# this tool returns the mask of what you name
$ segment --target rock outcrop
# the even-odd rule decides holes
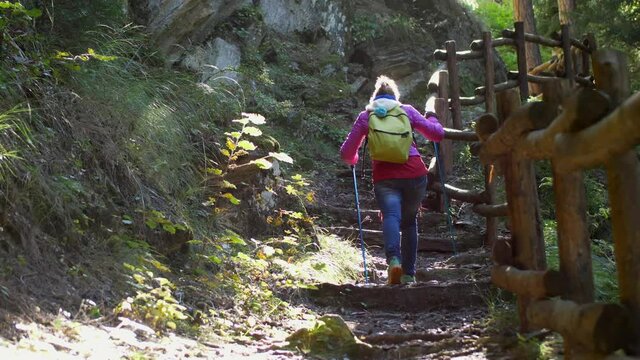
[[[131,1],[130,8],[136,19],[147,25],[170,64],[178,64],[201,74],[201,81],[208,82],[220,76],[238,81],[237,69],[249,51],[274,51],[260,50],[262,44],[270,42],[295,42],[311,45],[319,58],[339,57],[342,68],[331,67],[317,68],[318,78],[339,72],[346,74],[352,93],[364,96],[372,90],[372,79],[383,73],[397,79],[406,100],[424,99],[428,80],[432,72],[443,65],[433,59],[433,50],[444,47],[445,40],[456,40],[460,49],[466,49],[472,40],[480,38],[482,27],[464,7],[454,0],[410,1],[359,0],[355,1],[339,0],[142,0]],[[470,90],[483,82],[476,77],[483,71],[481,61],[464,63],[460,72]],[[498,82],[503,72],[498,69]],[[266,60],[269,54],[260,54]]]

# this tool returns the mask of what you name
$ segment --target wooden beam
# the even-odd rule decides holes
[[[555,156],[555,152],[556,148],[555,144],[557,135],[564,133],[572,133],[588,127],[601,119],[610,110],[610,98],[603,93],[592,89],[580,89],[576,92],[562,101],[562,107],[563,111],[552,121],[550,125],[543,129],[532,131],[525,136],[522,140],[518,142],[517,147],[514,151],[533,159],[547,159]],[[554,86],[559,86],[564,89],[564,93],[568,93],[572,90],[571,83],[566,79],[557,78],[555,82],[547,84],[543,87],[547,89]],[[550,104],[552,109],[556,109],[560,106],[553,104],[550,100],[545,100],[546,103]],[[563,166],[562,161],[557,161],[559,166]],[[545,99],[551,97],[547,95]]]
[[[509,46],[515,46],[515,42],[513,39],[509,38],[502,37],[500,38],[493,39],[492,43],[492,47]],[[470,49],[472,50],[479,51],[483,49],[484,45],[483,40],[474,40],[470,45]]]
[[[438,98],[446,99],[448,103],[449,95],[449,74],[447,70],[440,70],[438,73]],[[451,115],[447,107],[447,124],[451,122]]]
[[[603,355],[608,354],[627,345],[633,335],[631,331],[631,319],[628,310],[617,304],[591,304],[579,305],[574,302],[565,300],[543,300],[532,303],[527,312],[527,316],[531,324],[536,327],[550,329],[558,332],[575,346],[583,349],[587,352],[593,352]]]
[[[447,68],[449,75],[449,89],[451,101],[452,119],[454,128],[460,130],[462,129],[461,109],[460,98],[460,84],[456,51],[456,42],[451,40],[445,43],[447,54]]]
[[[430,78],[427,87],[430,93],[437,93],[440,85],[440,73],[439,71],[435,71]]]
[[[476,95],[477,96],[469,97],[460,97],[459,99],[461,107],[462,106],[471,106],[481,104],[485,101],[485,97]]]
[[[480,59],[483,57],[483,53],[479,51],[469,50],[465,50],[467,51],[462,51],[456,52],[456,56],[458,60],[467,60]],[[434,57],[436,60],[445,61],[447,60],[448,53],[446,50],[438,49],[434,51]]]
[[[529,33],[524,33],[524,38],[526,41],[535,43],[546,46],[553,47],[561,47],[561,43],[560,41]],[[502,31],[502,36],[505,38],[515,39],[517,36],[517,31],[506,29]]]
[[[508,128],[514,129],[521,136],[523,129],[534,127],[536,120],[530,117],[523,118],[520,122],[529,122],[524,127],[513,121],[519,118],[517,115],[520,99],[518,92],[511,90],[498,94],[497,99],[499,119],[510,119],[502,125],[497,132],[493,134],[485,144],[489,144],[493,141],[507,140],[504,161],[505,172],[504,176],[511,228],[514,259],[514,265],[521,269],[530,270],[542,270],[547,266],[544,251],[544,244],[538,199],[535,172],[532,161],[518,158],[508,152],[515,142],[507,144],[512,138],[507,135],[501,135],[503,129]],[[529,331],[529,326],[526,315],[527,306],[532,300],[527,296],[518,296],[518,309],[520,321],[520,331]],[[528,106],[533,107],[537,103],[533,103]],[[528,109],[524,113],[528,113],[532,110]]]
[[[468,190],[460,189],[455,187],[448,184],[445,184],[444,190],[440,182],[433,182],[428,185],[429,190],[435,191],[441,193],[445,191],[450,198],[473,204],[482,203],[486,203],[486,196],[485,192],[480,192]]]
[[[483,163],[487,164],[493,162],[496,156],[501,156],[512,150],[527,132],[545,127],[553,120],[556,109],[550,104],[542,102],[533,102],[526,104],[513,112],[506,120],[503,125],[484,142],[480,152],[480,158]],[[506,94],[512,90],[498,94],[501,95]]]
[[[590,168],[604,164],[610,158],[619,156],[632,149],[640,142],[640,128],[636,120],[640,118],[640,92],[628,99],[605,118],[596,124],[576,133],[559,134],[555,139],[555,152],[561,162],[559,166],[559,171],[570,171],[581,168]]]
[[[510,241],[504,238],[499,238],[494,243],[492,247],[492,258],[494,265],[500,266],[501,265],[513,265],[513,248]]]
[[[515,35],[517,60],[517,66],[519,87],[521,99],[524,101],[529,97],[527,76],[528,70],[526,60],[526,46],[525,39],[524,24],[522,21],[514,22],[515,31]]]
[[[560,270],[566,281],[565,290],[563,298],[580,303],[591,303],[594,299],[594,285],[591,256],[591,243],[587,219],[587,205],[583,171],[562,174],[555,170],[558,160],[552,159],[553,179],[553,186],[556,203],[555,211],[557,223],[557,233]],[[572,90],[571,83],[568,78],[543,86],[543,101],[550,103],[560,110],[560,105]],[[558,118],[544,131],[551,134],[548,138],[555,136],[554,129],[558,131],[569,131],[576,130],[583,125],[581,120],[575,120],[565,121]],[[589,106],[580,107],[580,101],[565,102],[563,115],[570,112],[579,119],[592,114],[584,114],[582,109]],[[592,90],[584,90],[576,95],[578,99],[590,98],[582,94],[599,95],[598,100],[605,97],[601,94]],[[566,353],[573,353],[574,346],[569,342],[565,342]],[[608,108],[608,101],[605,101],[605,109]],[[552,140],[546,142],[550,148]],[[589,105],[594,101],[589,99]],[[591,122],[591,118],[584,121]]]
[[[518,82],[515,80],[508,80],[507,82],[499,83],[500,84],[495,84],[494,89],[495,92],[500,92],[509,89],[518,87]],[[485,95],[486,91],[486,87],[482,86],[481,87],[477,87],[474,91],[475,95]]]
[[[582,52],[586,52],[584,53],[590,54],[591,52],[590,48],[583,42],[575,38],[571,38],[570,42],[571,46],[576,48],[580,50]]]
[[[446,138],[446,131],[445,133],[445,139],[439,144],[440,150],[441,161],[443,162],[443,177],[445,178],[452,172],[453,166],[453,143],[450,138]],[[449,114],[449,109],[447,100],[442,98],[437,98],[435,103],[436,113],[438,116],[443,127],[448,127],[452,126]],[[459,129],[454,131],[459,132]],[[441,115],[444,118],[440,118]],[[451,131],[449,135],[451,136]]]
[[[512,266],[493,266],[491,273],[491,277],[492,281],[495,285],[518,295],[525,296],[534,299],[539,299],[561,295],[565,286],[565,281],[560,272],[552,270],[541,271],[525,270],[520,270]]]
[[[489,31],[483,32],[485,76],[485,93],[483,97],[485,101],[485,109],[486,113],[492,114],[496,113],[495,94],[495,77],[494,60],[492,46],[492,37]],[[485,188],[488,200],[488,206],[493,206],[496,195],[496,190],[494,169],[493,165],[485,165],[483,169]],[[486,223],[486,238],[485,245],[492,246],[497,239],[498,223],[496,217],[490,214],[485,217]],[[474,208],[476,212],[490,209]]]
[[[485,141],[494,133],[498,130],[499,125],[499,121],[495,115],[486,113],[480,116],[475,122],[476,123],[475,130],[477,137],[480,141]]]
[[[629,346],[631,353],[640,354],[640,260],[640,222],[637,217],[640,212],[640,164],[636,151],[630,150],[625,153],[611,158],[606,164],[608,192],[609,196],[616,263],[620,293],[620,302],[630,310],[632,322],[634,326],[633,332],[634,340]],[[593,58],[594,74],[597,86],[608,94],[616,105],[621,103],[630,95],[629,71],[627,58],[624,53],[615,51],[598,51]],[[631,117],[628,121],[639,121],[631,114],[625,114]]]
[[[527,74],[527,81],[531,83],[541,84],[553,82],[560,77],[552,75],[541,75]],[[574,76],[574,81],[585,87],[593,87],[593,83],[591,79],[587,77]],[[519,77],[519,72],[515,71],[509,71],[507,74],[507,78],[510,80],[517,80]]]
[[[444,138],[450,140],[463,141],[472,142],[480,140],[475,132],[459,130],[449,128],[445,128],[445,134]]]
[[[486,217],[508,217],[508,206],[506,202],[501,204],[475,204],[472,208],[473,211],[479,215]]]
[[[571,36],[570,32],[571,28],[569,24],[562,24],[561,27],[561,39],[564,56],[564,62],[565,78],[569,79],[573,82],[575,77],[575,73],[574,68],[573,59],[571,51]]]

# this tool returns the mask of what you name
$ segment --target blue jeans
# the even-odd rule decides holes
[[[387,263],[393,257],[398,257],[401,261],[404,274],[414,276],[417,251],[418,234],[417,229],[417,213],[426,192],[427,180],[426,175],[417,178],[405,179],[391,179],[379,181],[374,185],[374,191],[377,203],[383,214],[383,234]]]

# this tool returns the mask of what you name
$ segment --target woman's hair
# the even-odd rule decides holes
[[[386,94],[388,95],[392,95],[399,101],[400,97],[400,93],[397,85],[394,80],[384,75],[382,75],[377,78],[374,91],[370,99],[371,103],[377,96]]]

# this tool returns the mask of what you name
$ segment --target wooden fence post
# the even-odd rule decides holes
[[[594,288],[591,255],[591,246],[588,228],[586,194],[583,171],[579,170],[568,173],[562,173],[556,170],[557,161],[551,159],[553,171],[553,184],[555,197],[560,270],[566,281],[564,298],[580,304],[594,302]],[[565,97],[570,94],[572,83],[569,79],[558,79],[557,81],[549,83],[543,85],[543,101],[553,104],[557,108]]]
[[[487,113],[496,114],[495,93],[495,73],[491,32],[483,32],[483,47],[485,67],[485,108]],[[494,165],[484,165],[485,188],[489,204],[495,204],[495,197],[496,190]],[[490,216],[486,218],[486,231],[485,246],[491,248],[497,239],[498,218]]]
[[[575,80],[575,73],[573,65],[571,49],[571,30],[569,24],[565,24],[561,26],[561,40],[564,57],[565,78],[569,79],[573,83]]]
[[[444,106],[440,105],[436,101],[436,113],[443,125],[448,128],[453,128],[452,119],[449,112],[449,104],[448,100],[449,96],[448,86],[449,82],[449,76],[448,71],[443,70],[438,73],[439,79],[438,98],[444,99]],[[443,140],[441,148],[445,175],[450,174],[453,166],[453,141],[449,140]]]
[[[559,253],[559,264],[564,283],[563,299],[571,300],[578,304],[586,304],[594,301],[594,287],[591,254],[591,246],[587,218],[587,204],[583,170],[578,170],[568,173],[562,173],[556,169],[558,162],[551,158],[553,173],[553,186],[556,204],[557,238]],[[570,94],[573,82],[568,79],[558,79],[556,81],[543,84],[543,100],[554,105],[557,109],[564,98]],[[566,359],[580,358],[582,350],[573,340],[565,336],[563,344]]]
[[[516,267],[523,270],[543,270],[546,266],[543,237],[534,167],[532,160],[518,158],[511,153],[505,156],[505,178],[507,199],[511,224],[512,245],[514,257],[513,262]],[[503,92],[497,95],[497,106],[499,114],[499,118],[503,121],[514,111],[520,107],[520,97],[516,89]],[[532,299],[525,296],[518,296],[518,309],[520,321],[520,331],[525,332],[530,331],[526,313],[527,308]]]
[[[449,89],[451,100],[451,104],[453,128],[461,130],[462,128],[460,92],[460,86],[458,70],[456,47],[455,41],[451,40],[445,43],[447,55],[447,68],[449,76]]]
[[[608,190],[611,209],[611,219],[620,292],[620,302],[630,310],[635,331],[633,344],[629,344],[629,351],[636,355],[640,354],[640,222],[637,217],[640,212],[640,165],[637,155],[633,149],[622,155],[611,158],[606,165],[608,184]],[[630,89],[627,58],[623,53],[615,51],[598,51],[593,56],[593,68],[597,88],[606,92],[610,97],[614,105],[619,105],[630,95]]]
[[[528,84],[528,72],[526,60],[526,43],[525,38],[524,23],[520,21],[514,23],[515,33],[515,37],[517,57],[518,74],[518,78],[520,93],[521,100],[524,101],[529,97]]]

